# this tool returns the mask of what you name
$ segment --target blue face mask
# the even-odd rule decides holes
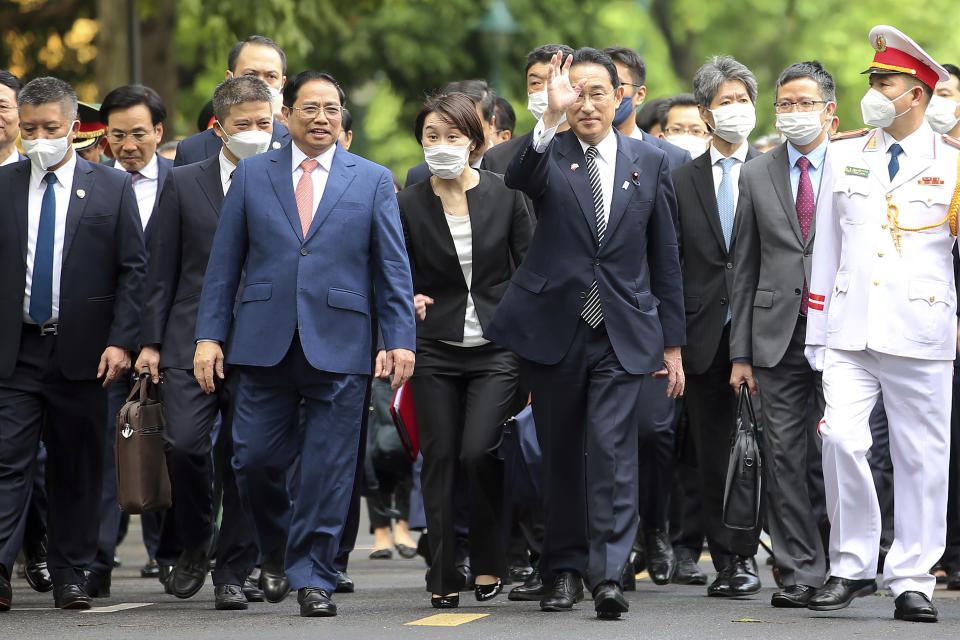
[[[632,96],[628,97],[624,96],[613,117],[613,124],[616,128],[634,114],[634,108],[632,102]]]

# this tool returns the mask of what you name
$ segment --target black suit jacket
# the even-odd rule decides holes
[[[173,165],[178,166],[199,162],[212,156],[216,156],[222,147],[222,141],[215,133],[212,127],[206,130],[179,141]],[[286,126],[275,119],[273,127],[273,133],[270,149],[276,149],[282,147],[290,141],[290,135]]]
[[[426,180],[405,188],[398,196],[408,256],[410,261],[415,293],[427,295],[434,299],[434,304],[427,308],[426,319],[417,325],[417,337],[462,342],[468,291],[440,198],[433,192],[430,181]],[[472,233],[472,280],[470,289],[481,326],[487,327],[512,275],[524,257],[532,234],[532,224],[521,193],[506,187],[501,176],[480,169],[480,183],[466,192]]]
[[[514,137],[507,141],[497,145],[487,151],[483,157],[481,168],[503,175],[514,156],[528,145],[533,132],[531,131],[518,137]]]
[[[65,378],[72,380],[95,380],[101,353],[109,345],[137,351],[142,284],[145,270],[145,250],[136,200],[129,175],[78,157],[67,212],[60,281],[59,330],[54,358]],[[0,376],[7,377],[13,373],[20,345],[25,291],[30,160],[0,167],[0,227],[5,230],[0,236]]]
[[[729,253],[726,247],[718,211],[709,150],[690,162],[672,172],[678,205],[678,237],[683,279],[684,306],[687,326],[687,344],[683,352],[685,372],[695,375],[704,373],[717,353],[724,326],[733,287],[734,254],[735,244],[732,237]],[[761,154],[749,146],[746,157],[748,162]]]
[[[424,181],[431,177],[431,174],[427,163],[424,161],[408,170],[405,180],[404,187],[409,187]]]
[[[143,306],[141,342],[145,345],[161,345],[161,368],[192,369],[195,348],[194,335],[199,302],[208,259],[219,219],[220,205],[224,199],[219,166],[219,154],[200,162],[174,168],[167,179],[151,224],[156,226],[149,247],[150,258],[147,273],[146,295]]]

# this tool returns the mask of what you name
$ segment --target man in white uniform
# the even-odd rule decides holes
[[[830,523],[831,578],[807,606],[818,611],[845,608],[853,598],[875,592],[881,522],[877,498],[866,455],[872,443],[867,419],[881,392],[888,416],[895,491],[894,541],[884,563],[883,582],[895,596],[895,619],[937,622],[937,609],[930,603],[936,581],[929,571],[941,556],[945,543],[952,364],[957,346],[957,319],[952,250],[956,235],[957,176],[960,141],[933,132],[923,116],[937,82],[947,79],[948,73],[909,38],[893,27],[880,25],[871,30],[869,40],[877,52],[868,72],[870,89],[861,102],[864,122],[878,128],[840,134],[830,146],[817,212],[817,234],[810,287],[806,356],[815,369],[822,370],[826,409],[819,428],[823,441],[823,470]]]

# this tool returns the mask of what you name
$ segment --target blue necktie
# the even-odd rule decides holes
[[[895,143],[890,146],[889,150],[891,157],[888,165],[889,179],[892,181],[899,169],[899,164],[898,157],[903,151],[902,147],[899,144]]]
[[[33,266],[29,315],[38,325],[42,325],[52,317],[52,294],[56,205],[54,186],[57,180],[55,173],[49,172],[42,179],[47,183],[42,199]]]
[[[717,205],[723,234],[727,251],[730,248],[731,236],[734,223],[735,207],[732,179],[731,172],[732,168],[737,161],[735,158],[730,157],[728,158],[723,158],[718,161],[722,169],[722,176],[717,194]]]

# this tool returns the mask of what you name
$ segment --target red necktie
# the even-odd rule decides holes
[[[809,174],[810,160],[802,155],[796,163],[800,170],[800,177],[798,187],[796,203],[796,210],[803,239],[806,243],[814,216],[815,208],[814,195]],[[800,313],[806,316],[808,308],[808,288],[805,281],[802,296]]]

